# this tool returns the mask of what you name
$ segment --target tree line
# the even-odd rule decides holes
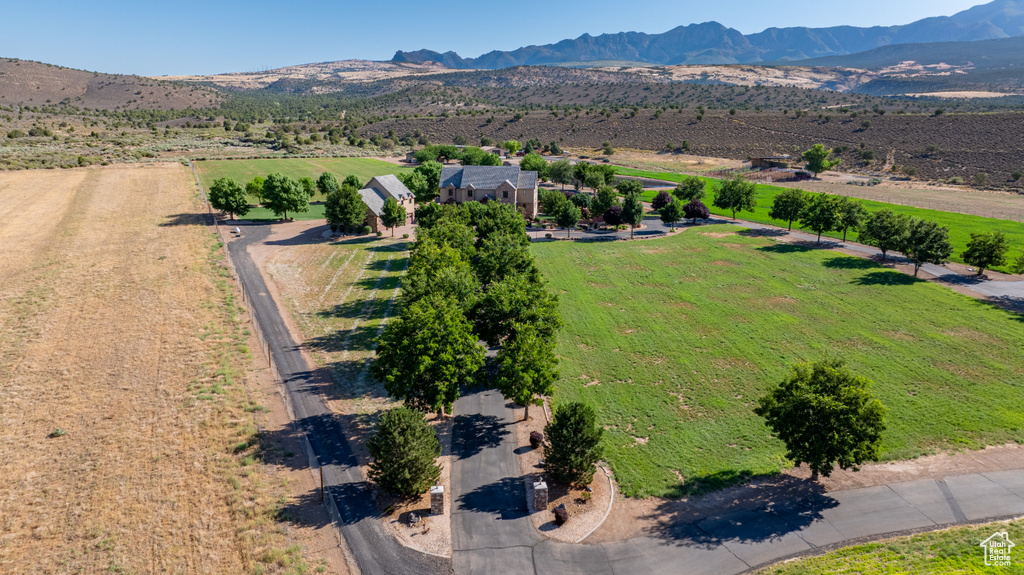
[[[485,204],[471,202],[460,205],[423,204],[418,210],[417,239],[411,249],[408,271],[403,281],[400,316],[388,324],[379,338],[371,372],[388,394],[405,405],[382,416],[369,447],[374,458],[370,473],[386,489],[407,495],[422,493],[437,476],[433,461],[438,453],[433,440],[422,440],[426,426],[425,413],[450,414],[461,388],[494,385],[506,398],[524,406],[528,419],[530,405],[542,405],[542,396],[551,396],[559,375],[554,348],[562,320],[558,310],[558,297],[547,289],[530,251],[523,216],[511,205],[495,202]],[[555,438],[545,444],[549,473],[559,479],[589,482],[599,451],[600,432],[591,407],[569,404],[558,409],[547,436]],[[485,369],[485,345],[499,348],[492,369]],[[398,420],[410,427],[403,435],[393,432]],[[580,453],[585,453],[589,466],[580,464]],[[417,474],[417,481],[407,481],[411,473]]]

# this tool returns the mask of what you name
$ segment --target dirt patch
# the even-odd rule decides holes
[[[736,234],[736,232],[700,232],[700,236],[701,235],[714,238],[723,238],[731,236]]]
[[[709,262],[711,266],[712,265],[722,267],[738,267],[737,263],[731,261],[721,260],[716,260]]]

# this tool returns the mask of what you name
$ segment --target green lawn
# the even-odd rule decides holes
[[[296,158],[291,159],[217,160],[197,161],[195,164],[203,185],[207,188],[218,178],[226,177],[234,179],[243,185],[256,176],[265,176],[277,172],[295,178],[306,176],[316,179],[323,171],[331,171],[340,181],[349,175],[355,175],[364,183],[374,176],[401,173],[413,169],[373,159],[361,158]],[[324,219],[324,209],[322,205],[311,205],[309,212],[288,215],[301,220]],[[245,219],[254,221],[273,220],[275,216],[268,210],[258,207],[251,210]],[[313,201],[322,201],[323,197],[316,197]],[[250,198],[253,204],[257,203],[256,198]]]
[[[984,551],[978,544],[997,531],[1007,531],[1011,540],[1015,542],[1024,535],[1024,521],[1015,521],[1007,523],[994,523],[989,525],[955,528],[844,548],[821,556],[801,559],[765,569],[759,572],[763,575],[805,575],[825,573],[854,573],[864,575],[903,574],[981,574],[985,573],[1018,574],[1024,573],[1024,562],[1017,552],[1010,551],[1014,562],[1008,567],[985,567],[984,562]]]
[[[594,405],[606,430],[606,455],[626,496],[672,496],[721,487],[753,475],[775,473],[789,465],[782,447],[751,409],[768,386],[785,377],[792,362],[822,359],[829,353],[847,359],[854,370],[875,382],[874,390],[891,412],[883,450],[886,459],[904,459],[946,448],[972,448],[1024,439],[1024,363],[1019,359],[1024,340],[1024,318],[951,291],[842,253],[781,244],[723,225],[694,228],[658,241],[589,244],[545,243],[532,246],[541,268],[560,298],[566,326],[559,338],[561,378],[556,387],[555,403],[581,399]]]
[[[954,248],[953,261],[963,262],[959,254],[963,252],[970,237],[970,233],[981,233],[995,231],[1001,231],[1007,235],[1011,246],[1011,259],[1024,249],[1024,223],[965,214],[960,214],[866,200],[860,200],[866,209],[872,211],[887,208],[895,212],[938,222],[949,229],[950,240]],[[759,184],[757,188],[757,206],[754,212],[742,212],[737,214],[738,218],[754,222],[778,225],[786,223],[773,220],[768,216],[769,209],[776,194],[786,189],[782,187]],[[616,172],[622,175],[642,177],[677,182],[688,176],[677,173],[644,171],[630,168],[616,167]],[[710,178],[701,178],[710,183],[705,201],[712,213],[731,217],[731,212],[715,208],[711,205],[721,180]],[[646,190],[643,196],[644,201],[649,201],[658,193],[652,190]],[[855,242],[858,236],[857,232],[851,232],[847,238]],[[825,235],[841,239],[842,233],[830,233]],[[993,268],[1005,272],[1009,271],[1005,266]]]

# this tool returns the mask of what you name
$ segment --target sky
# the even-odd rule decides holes
[[[845,9],[835,9],[820,0],[790,0],[779,5],[758,0],[705,1],[661,0],[626,3],[608,0],[582,2],[539,0],[453,2],[291,0],[287,2],[224,0],[196,1],[35,0],[9,3],[3,9],[0,55],[101,72],[147,75],[207,74],[249,71],[308,63],[352,59],[389,60],[397,50],[431,49],[441,52],[452,50],[467,58],[494,50],[510,50],[533,44],[546,44],[588,33],[594,35],[627,31],[661,33],[680,25],[714,20],[747,34],[770,27],[851,25],[860,26],[905,24],[929,16],[951,15],[985,0],[861,0]]]

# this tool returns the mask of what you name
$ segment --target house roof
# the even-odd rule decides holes
[[[377,216],[381,215],[386,196],[381,192],[372,188],[365,188],[358,191],[364,204]]]
[[[413,193],[394,175],[383,175],[372,178],[365,187],[375,189],[384,194],[385,198],[389,196],[395,198],[397,202],[413,198]]]
[[[444,188],[451,186],[457,188],[468,188],[471,184],[475,189],[484,190],[494,190],[503,182],[508,181],[514,184],[519,189],[536,187],[537,173],[533,171],[523,171],[517,166],[445,166],[442,170],[439,187]]]

